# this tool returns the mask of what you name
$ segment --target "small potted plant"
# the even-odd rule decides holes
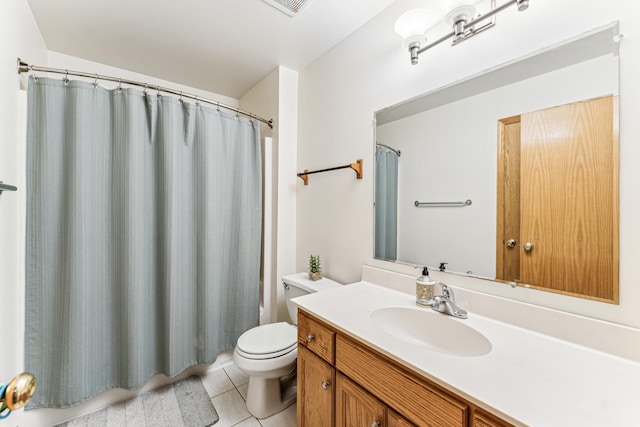
[[[322,278],[321,266],[320,261],[320,255],[310,255],[309,262],[309,268],[308,272],[310,279],[314,281],[319,280]]]

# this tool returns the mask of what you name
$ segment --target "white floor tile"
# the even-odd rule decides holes
[[[245,401],[246,401],[247,397],[247,393],[249,384],[247,383],[237,387],[237,389],[240,393]]]
[[[202,382],[210,398],[218,395],[233,389],[234,385],[231,381],[229,377],[224,370],[225,369],[220,368],[220,369],[213,370],[206,372],[206,374],[201,377]]]
[[[297,407],[295,402],[294,404],[280,412],[275,414],[270,417],[260,420],[260,424],[264,427],[296,427],[297,423]]]
[[[215,427],[230,427],[246,419],[251,417],[250,413],[247,411],[245,402],[239,392],[234,387],[234,389],[217,396],[212,399],[213,404],[217,411],[220,419],[215,425]]]
[[[256,418],[252,417],[251,417],[235,425],[234,427],[262,427],[258,420]]]
[[[249,381],[249,376],[241,370],[234,364],[226,366],[223,368],[235,386],[237,387],[246,383]]]

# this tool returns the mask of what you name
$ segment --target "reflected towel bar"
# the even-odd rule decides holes
[[[417,207],[455,207],[472,206],[472,200],[468,199],[460,202],[423,202],[415,201],[414,204]]]
[[[330,168],[313,171],[306,170],[302,173],[298,173],[297,176],[301,178],[304,182],[304,185],[308,185],[308,175],[312,174],[325,172],[342,169],[349,168],[353,169],[356,173],[356,179],[362,179],[363,163],[363,159],[358,159],[355,163],[351,163],[347,165],[334,167]]]
[[[17,191],[17,187],[12,185],[5,184],[4,185],[2,181],[0,181],[0,193],[1,195],[3,191]]]

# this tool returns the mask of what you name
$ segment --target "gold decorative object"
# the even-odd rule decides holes
[[[1,407],[5,407],[12,411],[20,409],[25,406],[34,394],[36,387],[36,382],[35,377],[31,374],[26,372],[18,375],[11,380],[7,386],[3,394],[0,398]]]

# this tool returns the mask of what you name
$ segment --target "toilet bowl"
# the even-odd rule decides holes
[[[342,285],[329,279],[325,278],[315,281],[310,280],[307,273],[299,273],[294,275],[286,276],[282,278],[288,310],[294,325],[284,322],[261,325],[247,331],[241,335],[234,350],[233,359],[237,367],[246,373],[249,377],[249,385],[246,401],[247,410],[254,416],[259,419],[268,417],[286,408],[296,401],[297,326],[297,308],[290,303],[290,299],[307,294],[336,288]]]

